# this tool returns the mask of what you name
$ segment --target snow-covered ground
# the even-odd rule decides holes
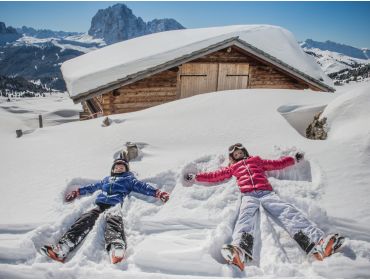
[[[39,115],[42,115],[43,119],[43,126],[51,126],[79,120],[79,112],[83,110],[80,104],[77,105],[72,102],[67,93],[45,93],[45,97],[15,98],[11,98],[11,102],[8,102],[6,97],[0,97],[0,106],[1,134],[2,141],[6,141],[8,139],[2,135],[5,133],[11,137],[16,135],[15,132],[18,129],[22,129],[23,132],[30,133],[39,127]],[[3,147],[2,142],[0,142],[2,147]]]
[[[238,90],[204,94],[137,112],[111,116],[112,126],[102,127],[102,118],[79,122],[67,122],[61,125],[35,129],[29,126],[23,116],[33,111],[66,112],[80,109],[68,99],[38,99],[38,104],[21,101],[0,103],[1,124],[0,137],[1,168],[0,245],[0,278],[124,278],[244,277],[271,278],[279,277],[322,278],[370,278],[370,196],[369,192],[370,172],[370,82],[345,87],[334,93],[319,93],[306,90]],[[214,186],[195,185],[187,187],[182,180],[182,174],[188,170],[213,170],[227,164],[227,146],[237,142],[243,142],[251,154],[267,158],[275,158],[300,151],[305,152],[305,161],[280,172],[271,172],[270,180],[275,190],[285,199],[301,209],[326,232],[339,232],[348,237],[342,251],[321,262],[314,261],[306,256],[284,230],[262,210],[259,235],[255,249],[256,259],[243,273],[225,264],[219,250],[223,243],[229,242],[240,201],[240,195],[234,179]],[[53,262],[37,252],[41,245],[56,241],[80,214],[92,207],[95,195],[84,197],[69,204],[63,203],[63,196],[67,189],[101,179],[109,173],[112,161],[127,141],[137,142],[141,148],[141,158],[129,164],[138,177],[171,194],[169,202],[164,205],[155,199],[132,193],[125,201],[122,208],[128,240],[128,260],[124,263],[112,265],[104,248],[104,215],[99,218],[94,229],[64,264]],[[300,134],[319,108],[325,108],[324,115],[328,117],[329,137],[326,141],[308,140]],[[34,130],[20,138],[15,138],[15,132],[22,124]]]

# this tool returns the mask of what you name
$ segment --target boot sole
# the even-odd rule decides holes
[[[243,262],[241,261],[238,253],[234,253],[234,249],[235,250],[231,245],[227,245],[221,249],[221,254],[226,261],[229,265],[233,265],[237,267],[242,271],[244,271],[245,266]]]
[[[59,262],[64,263],[64,260],[66,259],[62,259],[58,258],[52,250],[50,246],[43,246],[40,250],[41,254],[42,254],[54,260]]]
[[[121,262],[125,259],[124,258],[114,257],[113,256],[111,260],[112,264],[116,264]]]
[[[338,236],[336,233],[336,235],[332,237],[329,241],[327,246],[326,247],[324,253],[326,258],[327,257],[328,257],[335,253],[339,251],[345,240],[345,237],[341,236]]]
[[[113,252],[109,251],[108,250],[108,254],[110,258],[112,264],[116,264],[121,262],[125,260],[125,259],[126,256],[124,251],[123,254],[115,255],[113,255]]]
[[[314,253],[313,255],[318,261],[322,261],[326,258],[330,256],[339,251],[345,240],[345,237],[336,235],[332,237],[331,237],[327,244],[325,249],[323,253],[325,253],[323,255],[319,253]]]

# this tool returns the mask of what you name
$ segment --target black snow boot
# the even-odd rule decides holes
[[[252,235],[248,233],[244,232],[243,231],[239,245],[239,246],[243,251],[247,260],[252,260],[253,258],[253,241],[254,239]]]
[[[308,236],[306,235],[301,231],[300,231],[294,235],[294,238],[300,247],[301,247],[308,255],[313,248],[314,248],[315,244],[316,243],[311,242]]]

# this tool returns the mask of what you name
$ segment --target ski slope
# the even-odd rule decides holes
[[[1,177],[2,202],[0,206],[0,278],[201,278],[205,277],[304,278],[370,278],[369,182],[370,136],[370,82],[338,89],[337,93],[319,93],[306,90],[240,90],[203,94],[137,112],[111,116],[112,126],[102,127],[102,118],[79,122],[67,122],[34,130],[20,138],[15,138],[15,126],[27,125],[22,120],[22,114],[9,112],[10,103],[0,100],[1,133]],[[256,259],[242,272],[225,264],[220,253],[221,245],[230,241],[240,202],[240,195],[234,178],[216,185],[196,184],[190,186],[182,181],[182,174],[189,171],[210,171],[227,164],[227,146],[237,142],[244,143],[250,154],[268,158],[275,158],[301,151],[305,153],[305,161],[284,170],[269,173],[270,182],[281,197],[299,207],[325,232],[341,232],[348,237],[342,251],[321,262],[316,262],[306,256],[284,230],[262,208],[259,230],[255,246]],[[125,200],[122,209],[114,209],[122,212],[128,241],[128,257],[126,262],[112,266],[104,249],[104,215],[100,216],[94,228],[83,242],[68,258],[65,264],[54,262],[36,252],[42,244],[55,242],[81,214],[92,207],[96,195],[82,197],[70,204],[63,203],[64,192],[85,184],[99,180],[108,174],[113,160],[127,141],[138,142],[141,156],[129,164],[137,177],[170,194],[170,200],[165,205],[154,198],[133,193]],[[315,141],[304,138],[301,133],[315,113],[321,109],[328,118],[329,138],[324,141]],[[50,112],[80,109],[68,99],[58,102],[48,99],[29,100],[25,99],[10,104],[24,110],[44,107]]]

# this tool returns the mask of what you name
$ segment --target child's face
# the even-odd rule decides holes
[[[113,171],[115,173],[121,173],[126,172],[126,168],[124,164],[116,164]]]
[[[244,158],[244,156],[245,156],[243,151],[238,149],[236,149],[233,153],[233,155],[232,153],[234,159],[237,160]]]

